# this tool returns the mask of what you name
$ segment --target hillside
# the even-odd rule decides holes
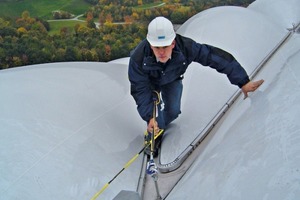
[[[32,16],[37,17],[45,19],[51,19],[52,17],[52,11],[58,10],[62,10],[67,11],[75,15],[78,15],[86,12],[86,10],[92,5],[83,0],[45,0],[41,1],[31,0],[0,0],[0,16],[3,17],[3,16],[8,17],[13,17],[13,18],[21,16],[21,15],[26,9],[31,15]]]

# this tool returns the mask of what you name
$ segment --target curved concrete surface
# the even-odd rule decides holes
[[[76,62],[66,63],[51,63],[4,70],[0,70],[0,198],[9,200],[56,199],[60,200],[89,199],[119,172],[124,166],[142,147],[145,124],[138,115],[134,101],[130,95],[127,74],[128,57],[107,63]],[[214,129],[200,145],[200,152],[192,166],[187,166],[183,175],[176,183],[164,182],[165,185],[173,189],[166,199],[210,199],[297,199],[300,195],[300,169],[299,122],[299,64],[300,38],[299,31],[295,31],[264,66],[254,79],[265,78],[265,83],[245,101],[239,97]],[[299,0],[261,0],[253,3],[248,8],[226,7],[213,8],[198,14],[181,26],[178,32],[202,43],[209,43],[229,51],[237,58],[250,74],[289,32],[287,29],[300,22]],[[182,114],[167,131],[163,145],[161,161],[165,163],[173,160],[200,132],[237,89],[229,83],[226,77],[210,69],[193,63],[186,74],[182,110]],[[137,190],[143,160],[140,156],[110,184],[98,199],[112,200],[121,191],[133,191]],[[176,173],[169,173],[170,179]]]

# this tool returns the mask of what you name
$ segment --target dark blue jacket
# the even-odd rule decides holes
[[[231,83],[240,87],[249,82],[249,78],[246,72],[231,54],[213,46],[197,43],[191,39],[177,34],[175,39],[176,43],[172,53],[171,59],[166,63],[157,62],[156,58],[147,40],[143,40],[131,53],[128,72],[131,86],[131,94],[134,98],[136,102],[138,111],[141,117],[147,122],[152,118],[153,106],[153,98],[152,90],[160,90],[160,86],[167,84],[182,77],[190,63],[194,61],[206,66],[216,69],[218,72],[226,74]]]

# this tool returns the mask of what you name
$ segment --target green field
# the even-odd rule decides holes
[[[139,6],[133,7],[136,9],[147,9],[155,7],[163,6],[164,4],[164,3],[160,1],[158,2],[146,4]]]
[[[75,33],[75,32],[74,28],[76,24],[86,24],[86,22],[77,21],[73,20],[67,21],[61,20],[59,21],[53,21],[49,22],[49,23],[51,30],[49,32],[50,35],[59,34],[62,27],[63,28],[67,28],[70,32]]]
[[[3,16],[16,17],[20,17],[24,10],[30,11],[29,12],[31,17],[37,17],[45,19],[51,19],[52,17],[52,11],[59,10],[63,10],[76,15],[82,14],[86,12],[90,6],[91,5],[87,3],[83,0],[22,0],[24,1],[18,0],[7,0],[5,1],[0,1],[0,17]]]

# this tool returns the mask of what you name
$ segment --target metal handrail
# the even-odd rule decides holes
[[[161,164],[160,155],[159,156],[159,161],[157,165],[158,168],[160,172],[165,173],[171,172],[174,171],[179,168],[182,164],[201,143],[205,138],[222,118],[229,109],[230,107],[241,94],[241,90],[237,90],[217,113],[207,125],[199,134],[187,147],[180,155],[171,162],[166,164]],[[250,79],[253,79],[258,73],[278,50],[287,40],[287,39],[299,28],[300,24],[299,22],[296,27],[294,25],[292,29],[288,29],[289,31],[283,38],[258,65],[249,76]]]

